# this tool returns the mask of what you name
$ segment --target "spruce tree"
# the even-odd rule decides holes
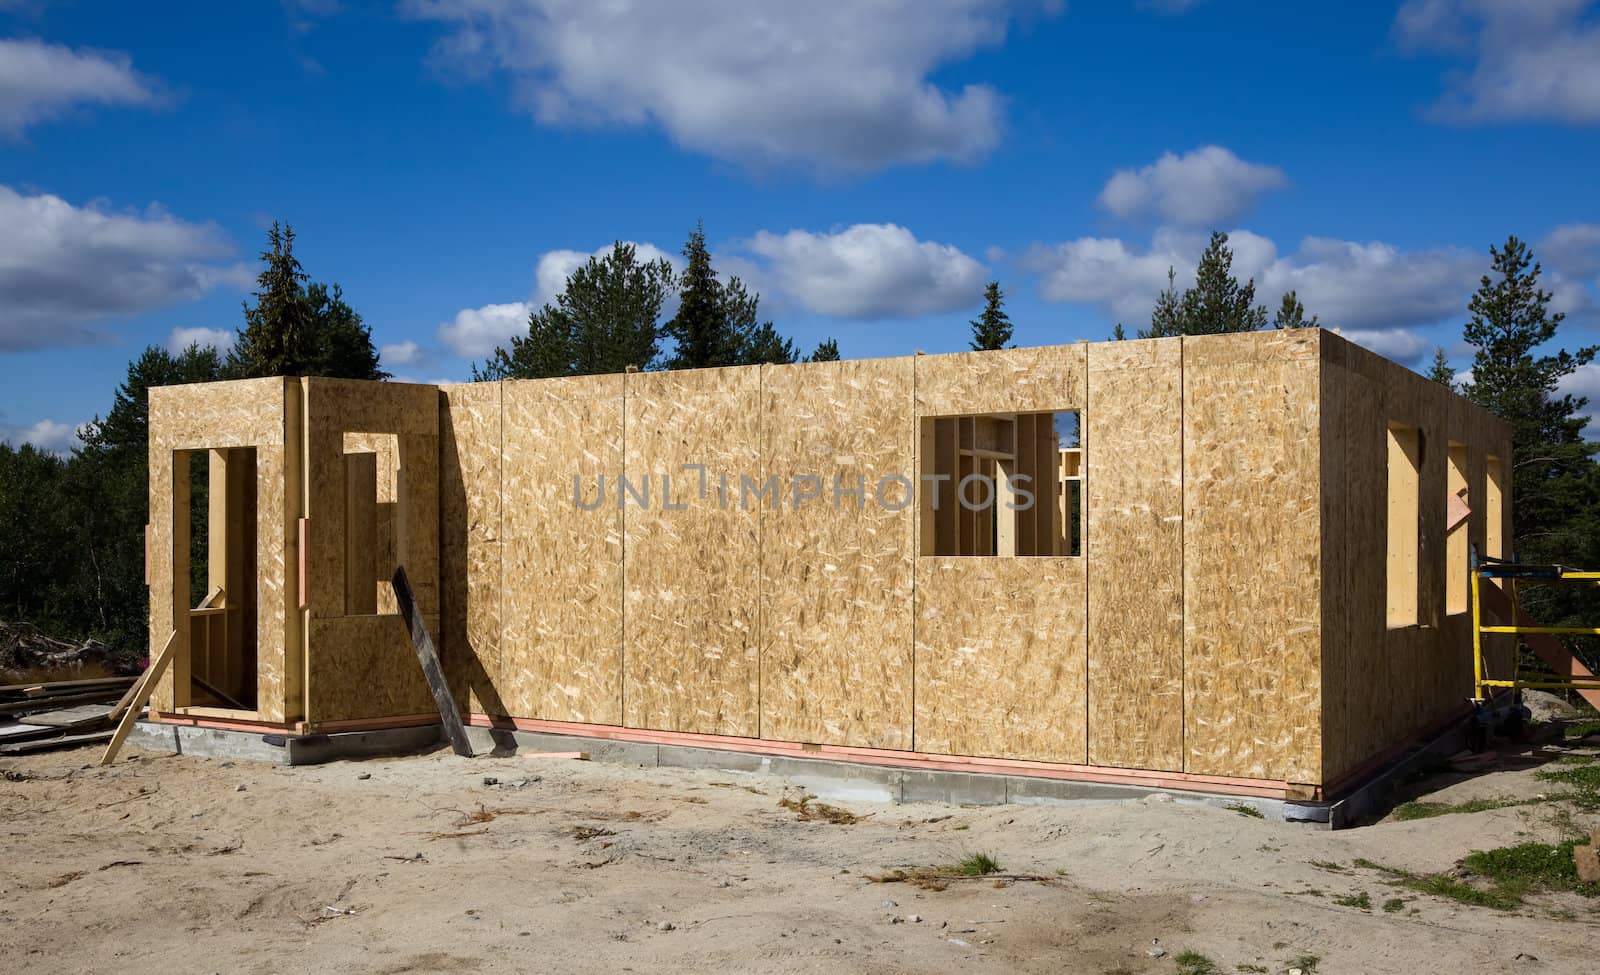
[[[1013,328],[1003,307],[1003,294],[997,281],[991,281],[986,286],[984,294],[985,306],[979,318],[971,321],[972,337],[970,344],[972,351],[1002,350],[1012,338]]]
[[[1456,370],[1450,366],[1445,351],[1442,347],[1437,347],[1428,375],[1429,379],[1444,386],[1449,389],[1455,390]]]
[[[730,301],[716,275],[706,243],[702,224],[697,223],[682,251],[687,264],[679,279],[680,305],[677,313],[664,329],[676,344],[666,366],[671,369],[699,368],[733,365],[739,362],[744,338],[729,321],[730,312],[737,314],[754,311]]]
[[[756,328],[749,337],[741,354],[741,364],[789,364],[798,361],[792,340],[785,338],[779,334],[770,322],[765,322]]]

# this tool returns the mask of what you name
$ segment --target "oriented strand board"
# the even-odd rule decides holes
[[[1088,562],[1088,762],[1095,765],[1175,771],[1183,769],[1183,386],[1181,340],[1172,338],[1090,344],[1088,374],[1089,407],[1083,415],[1083,428],[1091,459],[1085,475],[1085,539]]]
[[[622,514],[616,502],[614,480],[623,468],[623,375],[504,382],[503,638],[498,685],[507,713],[521,717],[615,725],[623,722]],[[606,481],[605,503],[601,503],[600,478]]]
[[[1074,345],[916,356],[916,401],[918,416],[940,416],[1024,412],[1051,412],[1082,409],[1086,401],[1087,342]]]
[[[416,655],[404,618],[398,615],[373,615],[323,619],[312,618],[308,676],[310,720],[315,722],[351,720],[436,713],[436,708]],[[438,632],[438,617],[426,619],[430,632]]]
[[[440,401],[441,618],[440,651],[445,673],[461,708],[469,712],[509,716],[500,696],[502,584],[502,383],[485,383],[442,386]]]
[[[624,721],[630,727],[752,737],[758,734],[758,615],[760,568],[757,533],[762,501],[735,488],[746,477],[756,487],[760,479],[760,369],[749,368],[630,374],[626,378],[625,475],[635,491],[650,488],[648,508],[629,497],[624,512],[625,666]],[[704,465],[711,483],[702,497],[697,473],[683,466]],[[663,477],[671,481],[670,504],[683,510],[668,509],[662,498]],[[724,495],[717,482],[724,473],[730,477],[730,490]]]
[[[1316,336],[1297,332],[1184,337],[1184,442],[1185,772],[1312,782],[1321,782],[1319,366]]]
[[[771,739],[909,750],[912,743],[912,579],[916,426],[913,414],[914,359],[898,358],[774,366],[763,369],[762,414],[765,475],[791,483],[796,476],[821,484],[820,497],[761,511],[761,736]]]
[[[306,421],[310,427],[352,432],[438,435],[438,386],[387,382],[379,384],[368,381],[314,377],[307,380],[308,395]]]
[[[286,515],[288,477],[283,446],[260,446],[256,448],[257,547],[256,598],[257,656],[257,714],[262,721],[283,722],[299,715],[298,676],[290,667],[290,625],[298,616],[293,603],[294,593],[289,581],[289,543],[293,532],[292,519]],[[293,654],[293,662],[299,663],[299,654]]]
[[[258,379],[152,388],[149,392],[150,429],[151,445],[171,449],[210,449],[284,444],[284,397],[286,380],[279,378]]]
[[[1081,763],[1086,759],[1085,559],[1065,557],[1013,558],[923,557],[916,562],[915,748],[927,753]]]

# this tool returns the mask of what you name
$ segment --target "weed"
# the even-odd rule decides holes
[[[1600,756],[1592,754],[1570,754],[1557,757],[1553,760],[1552,764],[1561,765],[1588,765],[1600,760]]]
[[[1529,842],[1510,847],[1487,851],[1474,851],[1465,858],[1462,865],[1473,874],[1484,877],[1499,886],[1518,891],[1568,890],[1590,897],[1600,896],[1600,884],[1581,882],[1578,877],[1572,849],[1579,841],[1569,840],[1558,844]]]
[[[1236,971],[1245,975],[1267,975],[1269,969],[1263,966],[1249,963],[1240,963],[1236,965]]]
[[[813,821],[820,820],[837,825],[848,825],[860,822],[864,817],[828,803],[812,802],[816,797],[811,795],[804,795],[797,800],[788,798],[780,799],[778,806],[795,812],[799,821]]]
[[[1252,806],[1242,803],[1229,804],[1226,808],[1246,817],[1263,819],[1264,815],[1260,810]]]
[[[1459,803],[1448,803],[1421,801],[1408,802],[1396,807],[1393,812],[1393,818],[1398,821],[1409,821],[1430,818],[1450,814],[1463,814],[1517,806],[1546,801],[1540,798],[1519,799],[1511,798],[1484,798],[1467,800]]]
[[[1308,863],[1319,869],[1331,872],[1342,873],[1347,872],[1347,868],[1336,862],[1313,860]]]
[[[1332,900],[1336,905],[1357,908],[1366,911],[1371,911],[1371,902],[1367,892],[1363,891],[1356,895],[1351,895],[1336,897]]]
[[[1178,975],[1216,975],[1217,971],[1215,963],[1208,957],[1191,950],[1186,950],[1179,953],[1175,958]]]
[[[1565,738],[1569,740],[1580,739],[1596,734],[1600,734],[1600,720],[1589,720],[1566,725],[1564,729]]]
[[[1314,975],[1321,960],[1320,956],[1308,954],[1302,954],[1289,963],[1289,968],[1298,968],[1306,975]]]
[[[1382,910],[1388,913],[1395,913],[1400,911],[1404,908],[1406,901],[1401,898],[1390,898],[1383,903]]]
[[[1600,765],[1588,764],[1590,765],[1572,765],[1559,768],[1547,768],[1539,770],[1535,775],[1541,779],[1571,785],[1583,790],[1600,790]]]
[[[970,877],[984,876],[999,873],[1001,869],[999,862],[990,854],[982,853],[974,853],[967,856],[952,868],[955,875]]]

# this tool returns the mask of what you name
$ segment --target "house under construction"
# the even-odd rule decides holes
[[[157,721],[301,734],[438,722],[389,578],[403,564],[468,723],[615,739],[1288,798],[1330,797],[1383,762],[1404,742],[1456,719],[1471,693],[1468,546],[1498,557],[1511,534],[1509,428],[1447,389],[1324,330],[1306,329],[878,359],[437,386],[321,379],[260,379],[150,391],[150,641],[158,649],[177,633],[174,663],[151,699]],[[1488,656],[1509,664],[1508,636]]]

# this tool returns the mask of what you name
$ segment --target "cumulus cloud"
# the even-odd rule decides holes
[[[1536,3],[1515,3],[1502,0],[1405,0],[1397,14],[1392,33],[1403,50],[1440,54],[1469,65],[1468,70],[1446,74],[1444,93],[1433,108],[1438,117],[1461,121],[1551,119],[1582,124],[1600,123],[1600,23],[1591,13],[1589,0],[1546,0]]]
[[[1589,423],[1588,436],[1595,437],[1595,428],[1600,426],[1600,394],[1600,364],[1590,363],[1579,367],[1573,372],[1558,382],[1556,390],[1557,394],[1565,394],[1583,397],[1588,400],[1583,412]]]
[[[414,340],[405,340],[400,342],[381,345],[379,349],[380,360],[384,366],[407,366],[419,364],[424,360],[424,354],[421,346]]]
[[[859,224],[825,235],[796,229],[780,235],[761,231],[745,245],[762,260],[761,269],[777,288],[810,310],[826,315],[862,319],[911,317],[967,307],[979,302],[987,275],[985,267],[952,245],[918,240],[907,228],[892,224]]]
[[[1055,0],[883,0],[873,3],[799,4],[783,0],[751,0],[735,6],[710,0],[666,4],[645,0],[575,3],[570,0],[409,0],[404,6],[413,16],[449,25],[432,56],[436,66],[478,80],[498,71],[510,78],[519,102],[544,125],[656,125],[687,150],[757,166],[795,163],[830,170],[871,170],[894,164],[980,158],[998,143],[1003,125],[1002,97],[985,83],[946,89],[929,79],[939,69],[1001,44],[1013,14],[1056,11]]]
[[[1558,227],[1543,238],[1536,247],[1536,253],[1541,256],[1548,266],[1566,276],[1577,278],[1589,278],[1600,277],[1600,224],[1570,224]]]
[[[1169,151],[1155,162],[1138,169],[1119,169],[1106,184],[1096,202],[1118,217],[1153,216],[1172,224],[1187,226],[1216,226],[1245,214],[1261,194],[1287,185],[1285,174],[1277,167],[1244,161],[1226,148],[1209,144],[1179,156]]]
[[[0,424],[0,441],[19,448],[24,443],[31,444],[38,449],[58,454],[66,454],[79,445],[81,425],[72,425],[49,419],[43,419],[27,426]]]
[[[0,134],[18,138],[28,126],[61,116],[81,105],[152,105],[161,99],[157,84],[136,72],[125,54],[69,48],[25,39],[0,39]]]
[[[1401,328],[1384,329],[1357,329],[1340,331],[1343,337],[1391,359],[1406,364],[1416,364],[1427,353],[1431,353],[1433,346],[1429,339],[1413,330]]]
[[[153,206],[142,212],[114,212],[96,203],[78,207],[52,194],[25,195],[0,184],[0,296],[0,351],[92,341],[99,337],[92,323],[195,299],[216,286],[246,287],[252,278],[245,267],[219,263],[233,253],[232,245],[214,225],[185,222]]]
[[[1465,305],[1488,261],[1482,256],[1452,247],[1406,250],[1381,242],[1355,242],[1316,237],[1305,238],[1294,254],[1281,254],[1273,240],[1239,229],[1230,234],[1236,277],[1255,279],[1258,302],[1272,309],[1283,292],[1295,290],[1309,313],[1319,315],[1324,325],[1359,333],[1400,353],[1405,349],[1396,331],[1433,324],[1464,312]],[[1165,229],[1157,231],[1150,246],[1142,249],[1115,238],[1088,238],[1031,249],[1024,265],[1040,274],[1041,295],[1048,301],[1095,303],[1129,326],[1147,322],[1156,296],[1166,285],[1168,267],[1176,269],[1179,290],[1193,283],[1193,270],[1207,237]]]
[[[236,331],[229,329],[215,329],[200,327],[175,327],[169,334],[164,347],[174,355],[182,353],[191,345],[198,345],[202,347],[212,347],[223,353],[231,349],[236,337]]]
[[[509,344],[511,336],[524,334],[528,327],[528,319],[535,307],[527,301],[485,305],[475,309],[464,309],[456,314],[451,322],[440,326],[437,333],[438,340],[454,354],[463,358],[484,358],[498,347]]]

